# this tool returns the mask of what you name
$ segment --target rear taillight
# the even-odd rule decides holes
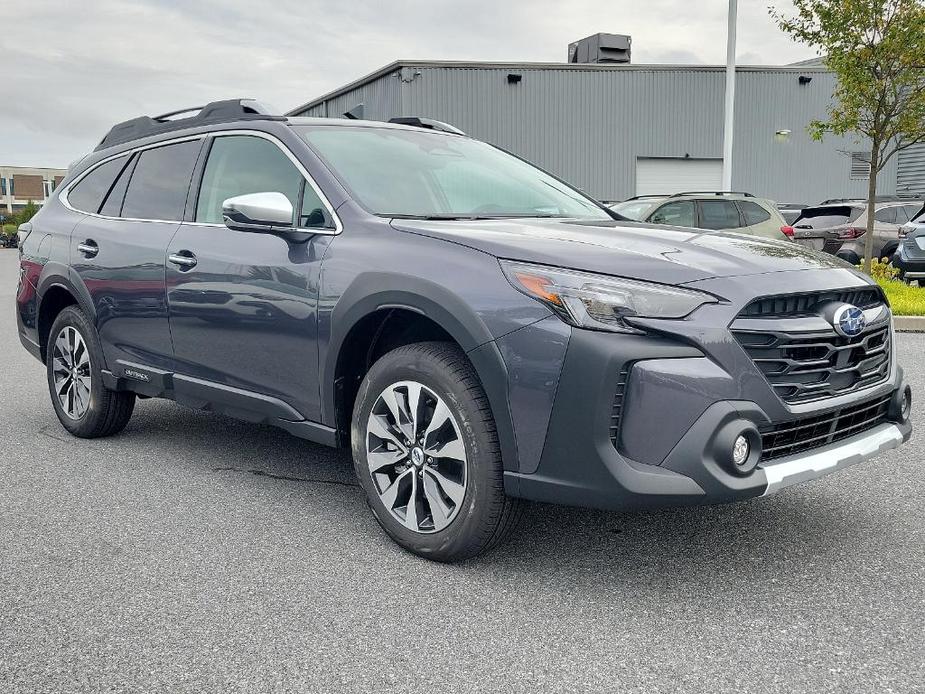
[[[785,235],[792,238],[794,235],[794,228],[791,226],[780,226],[780,231]]]
[[[839,232],[837,236],[838,239],[855,239],[861,236],[866,233],[866,229],[862,228],[853,227],[849,227]]]

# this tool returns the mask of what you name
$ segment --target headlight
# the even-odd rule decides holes
[[[627,317],[643,317],[667,319],[682,319],[702,305],[719,302],[714,296],[695,291],[664,285],[512,261],[502,260],[501,265],[506,276],[515,288],[546,305],[568,324],[578,327],[617,332],[640,332],[623,321]]]

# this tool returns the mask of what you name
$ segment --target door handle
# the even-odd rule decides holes
[[[87,258],[93,258],[98,254],[99,248],[95,241],[88,239],[77,245],[77,250]]]
[[[198,262],[194,254],[187,250],[183,250],[176,253],[169,254],[167,259],[171,263],[178,266],[181,270],[190,269],[196,266]]]

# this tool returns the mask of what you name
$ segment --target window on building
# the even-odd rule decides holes
[[[76,210],[92,213],[98,213],[103,200],[116,178],[122,170],[128,160],[128,155],[124,155],[103,164],[92,170],[67,192],[68,203]]]
[[[172,221],[178,221],[182,219],[193,169],[202,143],[199,139],[145,150],[140,153],[125,195],[121,216],[127,218]]]
[[[673,201],[662,206],[652,214],[648,221],[657,224],[663,224],[688,227],[696,227],[696,215],[695,206],[693,201]]]
[[[6,178],[0,177],[0,195],[6,196],[7,192],[7,185]]]
[[[734,202],[726,200],[704,200],[700,202],[701,220],[701,228],[716,230],[736,228],[741,226],[738,210]]]
[[[746,227],[762,223],[770,220],[771,216],[766,210],[756,203],[749,201],[745,201],[739,200],[737,204],[744,218]]]

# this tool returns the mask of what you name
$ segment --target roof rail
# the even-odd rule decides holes
[[[206,105],[178,110],[153,117],[143,116],[119,123],[112,128],[96,147],[95,151],[134,140],[158,134],[200,125],[241,120],[287,120],[284,116],[273,115],[267,106],[253,99],[234,99],[211,102]],[[181,118],[175,117],[188,113],[193,115]]]
[[[679,197],[689,195],[713,195],[717,196],[732,195],[740,195],[744,197],[755,197],[752,193],[741,191],[687,191],[683,192],[679,192],[671,195],[668,197]]]
[[[413,117],[393,117],[387,122],[398,124],[427,129],[459,135],[465,136],[465,133],[457,128],[447,123],[427,118]]]
[[[670,196],[667,194],[646,194],[642,195],[637,195],[626,199],[621,202],[626,202],[645,199],[652,198],[665,198]]]

